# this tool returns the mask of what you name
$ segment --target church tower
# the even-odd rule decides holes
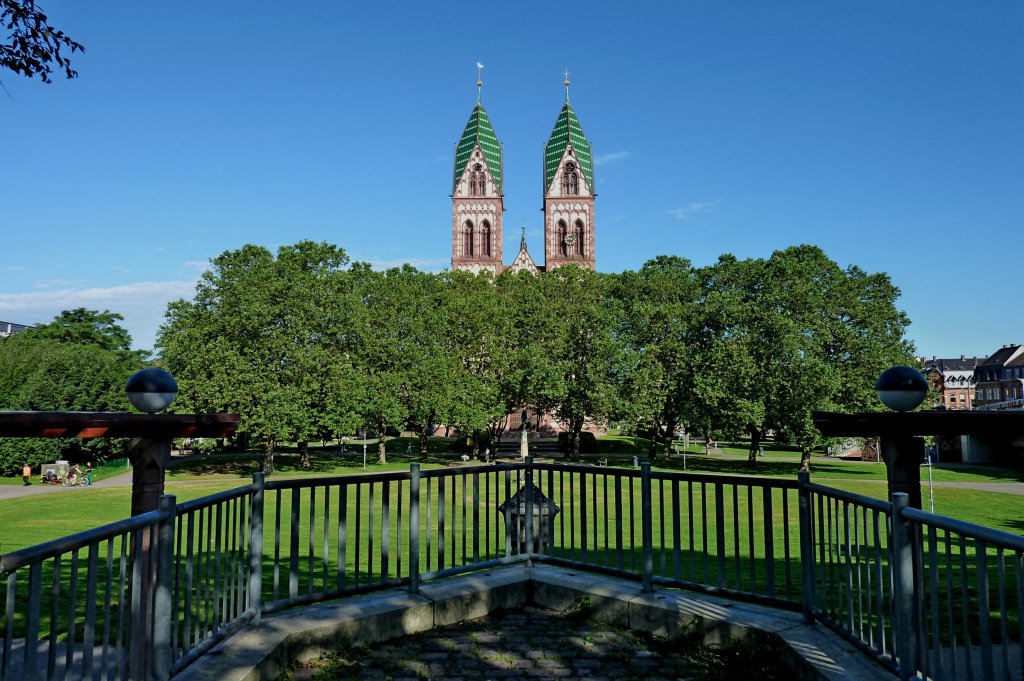
[[[456,146],[452,198],[453,202],[452,269],[468,270],[477,273],[488,271],[496,275],[502,273],[502,219],[503,211],[502,162],[502,149],[481,100],[482,76],[478,73],[478,100],[460,139]]]
[[[564,264],[574,264],[595,269],[594,202],[595,197],[592,149],[569,102],[569,71],[565,75],[566,101],[555,122],[553,130],[545,147],[544,164],[544,198],[545,268],[548,272]]]

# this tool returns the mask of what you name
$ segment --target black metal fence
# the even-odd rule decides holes
[[[251,484],[178,505],[164,496],[160,510],[0,557],[0,575],[7,583],[2,606],[2,678],[125,679],[168,678],[192,663],[217,643],[265,613],[350,594],[398,586],[417,592],[421,581],[522,561],[546,561],[638,580],[644,590],[668,586],[705,591],[802,611],[806,619],[828,626],[904,679],[921,673],[932,678],[1021,678],[1021,624],[1024,620],[1024,538],[906,508],[903,494],[888,503],[811,483],[806,475],[794,480],[662,472],[576,465],[528,463],[462,467],[355,476],[269,481],[257,473]]]

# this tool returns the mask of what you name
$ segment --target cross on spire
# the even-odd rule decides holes
[[[564,72],[564,79],[565,77],[564,83],[566,90],[566,102],[568,103],[569,99],[570,71],[566,68]]]
[[[477,61],[476,65],[478,69],[478,77],[477,81],[478,91],[478,104],[482,103],[481,102],[482,90],[482,70],[484,66],[481,62]]]

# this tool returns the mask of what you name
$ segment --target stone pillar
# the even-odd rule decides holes
[[[521,420],[520,433],[520,454],[522,459],[525,460],[528,456],[528,412],[524,409]]]

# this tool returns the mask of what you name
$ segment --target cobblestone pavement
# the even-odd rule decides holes
[[[405,637],[367,649],[343,651],[298,667],[291,674],[292,681],[343,679],[386,681],[478,681],[509,679],[584,679],[588,681],[673,680],[706,678],[707,666],[699,659],[689,659],[681,653],[679,642],[670,643],[632,632],[598,624],[540,608],[528,608],[494,613],[488,617]],[[742,678],[767,678],[761,675],[748,676]]]

